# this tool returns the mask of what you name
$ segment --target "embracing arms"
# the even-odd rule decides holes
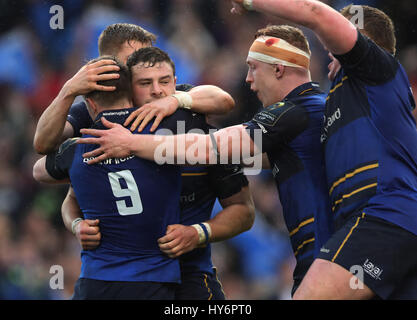
[[[97,81],[113,79],[120,75],[113,73],[101,74],[105,72],[117,71],[119,68],[113,60],[102,60],[97,62],[83,66],[72,78],[67,81],[61,90],[58,95],[43,113],[39,119],[36,129],[33,143],[35,151],[41,154],[46,154],[52,152],[66,139],[72,137],[74,133],[72,125],[67,121],[67,117],[69,110],[75,99],[78,95],[82,95],[93,90],[113,91],[116,87],[98,85]]]
[[[216,216],[206,222],[211,230],[211,234],[206,241],[211,243],[228,239],[248,230],[252,227],[255,218],[254,205],[248,186],[245,186],[237,193],[227,198],[219,200],[223,208]],[[177,224],[168,226],[165,236],[161,237],[158,241],[159,246],[162,252],[166,253],[169,257],[174,258],[199,247],[199,238],[197,230],[191,226]]]

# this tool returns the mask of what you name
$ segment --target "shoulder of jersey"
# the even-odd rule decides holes
[[[279,102],[269,106],[264,109],[268,111],[278,110],[283,111],[291,107],[294,107],[295,105],[294,103],[288,100],[284,100],[284,101]]]
[[[79,138],[80,137],[73,137],[75,138],[70,138],[68,139],[60,145],[58,152],[60,154],[61,154],[67,150],[67,149],[76,144],[76,143]]]
[[[289,110],[295,107],[296,105],[290,101],[285,100],[280,102],[279,102],[265,108],[255,115],[254,120],[258,122],[267,126],[274,126],[281,117],[283,115]]]

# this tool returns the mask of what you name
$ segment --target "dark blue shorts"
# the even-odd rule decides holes
[[[216,268],[213,268],[213,273],[194,272],[192,273],[182,273],[181,278],[181,285],[178,286],[175,295],[175,299],[180,300],[225,300],[225,295],[223,291],[222,286],[220,282],[217,277],[217,273]]]
[[[381,299],[417,299],[417,236],[406,230],[385,220],[372,216],[364,214],[351,217],[340,229],[336,231],[321,249],[318,258],[331,261],[343,267],[355,275]],[[355,290],[361,288],[355,286]]]
[[[83,278],[79,278],[75,284],[73,300],[174,300],[175,296],[175,290],[179,284],[169,283],[147,282],[131,282],[107,281]]]

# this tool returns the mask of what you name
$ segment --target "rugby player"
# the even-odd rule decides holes
[[[246,1],[233,1],[235,12],[252,9],[277,16],[312,29],[327,49],[332,60],[329,66],[329,77],[332,81],[332,86],[327,98],[323,132],[321,138],[324,148],[328,188],[336,230],[329,241],[324,245],[318,258],[313,264],[295,295],[295,299],[368,299],[372,298],[391,299],[398,298],[417,299],[416,275],[417,256],[409,253],[417,251],[417,137],[416,124],[412,114],[415,104],[406,72],[396,58],[396,40],[392,20],[381,10],[367,6],[349,6],[338,12],[320,1],[260,0]],[[361,10],[364,20],[357,27],[349,20]],[[351,269],[358,273],[353,282]]]
[[[114,62],[107,59],[83,66],[71,79],[67,81],[55,99],[44,111],[38,121],[34,138],[34,148],[40,154],[46,154],[56,149],[61,142],[71,137],[78,136],[80,128],[89,127],[90,122],[84,101],[73,105],[76,97],[94,90],[112,91],[114,87],[100,85],[96,82],[117,78],[117,66],[113,66]],[[189,97],[185,105],[180,105],[180,101],[172,96],[168,96],[163,99],[153,101],[151,104],[159,107],[158,112],[154,112],[156,126],[162,117],[171,114],[179,107],[185,107],[197,112],[208,114],[224,113],[230,111],[234,106],[234,100],[229,94],[218,87],[210,85],[203,85],[192,88],[189,92]],[[136,25],[123,23],[109,25],[100,35],[98,41],[99,55],[108,55],[116,57],[120,61],[125,64],[131,53],[143,47],[152,46],[156,40],[155,35]],[[144,111],[150,105],[144,105]],[[146,120],[143,125],[147,124]]]
[[[325,178],[323,157],[320,141],[321,127],[325,103],[325,95],[320,89],[318,84],[312,82],[309,70],[310,56],[309,44],[301,30],[288,26],[269,26],[258,31],[248,54],[247,63],[249,68],[246,80],[257,95],[264,108],[248,123],[222,129],[213,134],[205,135],[191,134],[175,136],[153,137],[142,135],[132,135],[127,129],[103,119],[103,123],[111,130],[81,130],[96,137],[80,139],[78,143],[87,143],[100,144],[100,148],[86,154],[85,158],[94,157],[89,163],[99,162],[109,157],[133,154],[151,160],[155,160],[155,152],[163,146],[172,146],[173,153],[167,156],[173,163],[181,159],[191,162],[197,160],[201,164],[213,163],[212,159],[231,161],[236,154],[241,158],[249,157],[263,152],[267,153],[278,190],[297,263],[294,273],[294,289],[296,289],[322,246],[327,240],[331,232],[329,200]],[[261,134],[261,141],[255,136]]]
[[[160,249],[170,257],[175,258],[180,256],[181,276],[181,285],[176,288],[175,299],[226,299],[211,260],[211,251],[209,242],[224,240],[247,230],[252,226],[254,218],[254,212],[252,200],[248,187],[248,183],[240,168],[235,166],[218,166],[207,168],[182,168],[182,179],[181,203],[181,213],[180,222],[167,227],[166,234],[158,240]],[[133,95],[135,104],[142,105],[149,102],[175,93],[175,66],[167,54],[155,47],[147,47],[134,52],[128,60],[128,65],[132,73]],[[69,229],[79,235],[84,249],[94,249],[100,244],[101,236],[97,223],[82,227],[83,220],[73,204],[76,199],[74,198],[70,205],[73,210],[64,210],[63,215]],[[185,123],[188,128],[208,129],[204,116],[193,113],[192,119],[188,119]],[[224,209],[210,220],[212,208],[217,197]],[[82,235],[81,228],[86,229]]]
[[[180,269],[178,260],[167,257],[160,251],[157,240],[169,225],[179,222],[180,209],[178,200],[181,190],[179,167],[169,166],[160,166],[134,157],[114,158],[95,166],[87,166],[81,155],[87,150],[91,150],[92,146],[86,148],[76,144],[73,138],[63,143],[57,151],[37,161],[34,167],[34,176],[36,180],[46,182],[55,182],[69,177],[83,215],[90,220],[99,219],[101,232],[103,236],[99,247],[94,250],[83,250],[81,254],[81,272],[74,289],[73,299],[175,299],[175,284],[180,283]],[[122,124],[133,109],[130,75],[127,67],[114,60],[119,69],[119,78],[101,82],[116,87],[115,91],[93,91],[85,95],[89,113],[95,120],[94,127],[101,128],[100,118],[104,115]],[[192,119],[191,113],[183,111],[170,118],[167,118],[163,126],[175,131],[177,120]],[[114,59],[108,56],[104,56],[92,61],[92,63],[105,59]],[[164,195],[163,201],[156,200],[160,194]]]

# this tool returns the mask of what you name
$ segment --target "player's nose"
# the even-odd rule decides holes
[[[152,89],[152,94],[156,96],[161,96],[163,91],[162,91],[161,87],[158,83],[154,83],[156,84],[153,84]]]

